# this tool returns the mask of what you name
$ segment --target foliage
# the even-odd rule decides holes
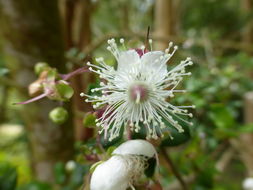
[[[253,58],[244,50],[232,47],[224,48],[218,45],[227,40],[237,40],[241,35],[239,31],[244,27],[251,15],[244,14],[239,8],[239,0],[226,1],[210,0],[188,0],[182,2],[181,13],[180,34],[182,38],[187,40],[180,45],[184,52],[178,55],[168,67],[172,69],[181,57],[191,56],[195,64],[191,69],[192,76],[187,78],[180,88],[186,88],[189,92],[179,95],[172,102],[178,105],[184,104],[196,106],[192,120],[194,124],[192,127],[184,125],[185,133],[179,133],[166,122],[165,136],[157,146],[158,152],[165,148],[170,150],[170,156],[180,174],[187,177],[194,175],[195,179],[188,189],[199,190],[211,189],[218,190],[228,189],[235,190],[240,189],[245,173],[245,167],[237,156],[233,157],[228,168],[224,171],[219,171],[217,165],[223,153],[232,147],[231,140],[237,139],[239,135],[253,132],[253,124],[244,124],[243,117],[243,97],[246,92],[253,90],[253,84],[251,80],[253,64]],[[75,167],[68,171],[65,163],[60,162],[56,164],[54,170],[55,180],[53,185],[36,181],[30,173],[28,166],[27,146],[23,145],[27,143],[26,133],[18,137],[0,138],[5,143],[0,143],[0,189],[9,190],[52,190],[56,187],[63,190],[76,190],[84,186],[84,178],[88,176],[90,167],[100,160],[106,160],[114,148],[123,141],[126,136],[122,130],[120,136],[111,142],[105,141],[103,133],[98,136],[93,135],[89,141],[82,142],[76,142]],[[93,10],[92,25],[94,39],[101,37],[106,33],[136,31],[145,31],[148,25],[153,26],[153,13],[155,1],[149,0],[130,1],[122,0],[120,1],[105,1],[93,2],[97,7]],[[53,87],[59,96],[51,98],[57,101],[68,101],[75,93],[69,83],[56,83]],[[77,48],[72,48],[66,54],[66,61],[69,67],[80,65],[87,55]],[[6,86],[11,94],[9,98],[7,108],[13,117],[9,122],[22,120],[10,103],[18,96],[16,87],[12,87],[8,84],[0,87],[1,92]],[[162,177],[161,182],[165,188],[174,182],[175,176],[167,167],[162,158],[162,162],[159,169]],[[49,118],[56,123],[63,123],[68,116],[68,111],[61,107],[57,107],[49,113]],[[96,113],[81,113],[77,111],[82,117],[82,125],[93,129],[97,134],[98,130],[95,125]],[[0,55],[0,79],[11,81],[13,73],[11,65],[7,65]],[[102,49],[104,44],[100,45],[91,53],[94,55],[105,56],[108,62],[112,65],[116,62]],[[145,172],[147,177],[154,179],[155,162],[151,159]],[[50,68],[44,63],[39,63],[35,69],[35,73],[39,76],[43,71]],[[144,126],[140,132],[131,134],[133,139],[139,138],[144,139],[146,135]],[[90,89],[99,86],[99,79],[95,79],[93,83],[87,84],[87,91],[91,94]],[[132,36],[131,44],[138,44],[143,39]],[[52,68],[53,78],[60,77],[56,74]],[[130,20],[126,20],[125,8]],[[16,164],[16,160],[22,160]],[[5,97],[0,95],[1,100]],[[26,162],[22,162],[25,158]]]

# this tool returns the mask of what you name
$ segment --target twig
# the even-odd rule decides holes
[[[183,190],[188,190],[187,186],[183,179],[181,175],[172,161],[169,155],[166,151],[165,148],[161,148],[161,152],[166,162],[167,162],[171,169],[173,173],[180,183],[180,186],[181,184]]]
[[[223,172],[229,164],[233,157],[235,153],[235,150],[231,147],[229,148],[227,148],[229,149],[225,151],[221,157],[217,162],[215,166],[216,168],[219,172]]]

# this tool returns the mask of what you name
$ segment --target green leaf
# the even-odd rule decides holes
[[[121,141],[123,137],[124,127],[122,126],[120,130],[120,132],[119,136],[115,138],[111,141],[108,140],[108,136],[105,140],[104,135],[104,133],[105,132],[101,133],[100,137],[100,141],[103,147],[105,148],[109,148],[111,146],[118,145]]]
[[[169,133],[168,137],[163,140],[162,139],[161,146],[177,146],[187,142],[191,137],[189,128],[190,127],[185,124],[181,125],[184,130],[185,131],[181,133],[175,128],[166,122],[164,123],[167,124],[167,131],[163,132],[166,134],[166,132]]]
[[[252,133],[253,131],[253,123],[248,123],[250,124],[246,124],[241,126],[240,125],[238,129],[240,133]]]
[[[19,190],[52,190],[52,187],[48,184],[40,182],[34,181],[30,182],[29,184],[23,185],[22,186],[17,189]]]
[[[202,186],[203,187],[210,189],[212,189],[214,184],[214,176],[216,172],[215,168],[212,166],[207,167],[209,168],[204,168],[199,174],[197,177],[197,180],[198,184]]]
[[[234,126],[235,124],[235,120],[232,114],[228,108],[228,107],[223,104],[213,104],[212,103],[211,108],[209,115],[210,118],[213,122],[218,128],[230,128]]]
[[[85,174],[87,174],[89,171],[89,167],[86,165],[82,165],[77,163],[77,165],[71,176],[70,180],[70,184],[74,187],[76,187],[73,189],[78,189],[78,188],[83,182],[83,181]]]
[[[66,178],[65,165],[63,164],[65,163],[59,162],[55,164],[54,170],[55,180],[57,184],[63,184],[65,182]]]
[[[9,70],[6,68],[0,68],[0,77],[2,77],[9,73]]]
[[[138,124],[140,125],[140,131],[139,129],[138,133],[134,131],[132,133],[132,139],[146,139],[147,133],[146,129],[143,123]]]
[[[107,155],[112,156],[113,151],[117,148],[114,146],[110,146],[107,150],[107,152],[106,150]]]
[[[96,121],[95,123],[96,117],[94,114],[90,113],[89,113],[87,114],[86,115],[83,120],[83,125],[86,127],[96,126]]]
[[[3,190],[14,190],[16,189],[17,179],[17,173],[16,168],[15,168],[11,166],[7,163],[1,163],[0,168],[0,189]]]
[[[73,88],[68,85],[68,84],[61,82],[57,84],[56,83],[56,87],[58,94],[59,92],[60,97],[63,101],[67,101],[73,96],[74,92]]]

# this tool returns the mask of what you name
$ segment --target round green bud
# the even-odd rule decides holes
[[[47,63],[43,62],[38,62],[37,64],[36,62],[35,68],[34,66],[35,72],[37,75],[38,75],[45,70],[49,68],[49,65]]]
[[[68,114],[67,110],[62,107],[58,107],[54,108],[54,109],[50,111],[49,116],[49,117],[51,120],[53,122],[57,124],[63,124],[68,118]]]

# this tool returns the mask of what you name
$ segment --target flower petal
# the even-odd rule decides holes
[[[118,71],[125,70],[125,69],[128,70],[131,65],[136,64],[140,62],[140,57],[136,51],[134,50],[127,50],[129,51],[124,51],[120,53],[118,61]]]
[[[93,190],[126,190],[128,186],[129,181],[128,176],[129,176],[126,164],[122,157],[114,156],[110,158],[110,159],[103,163],[97,166],[95,170],[92,175],[90,185],[90,189]]]
[[[150,51],[152,52],[145,53],[141,58],[141,62],[144,66],[144,69],[148,72],[157,72],[157,75],[155,75],[160,77],[158,78],[160,78],[164,77],[167,73],[167,67],[166,62],[165,62],[159,58],[164,55],[164,52],[160,51]]]
[[[124,155],[129,154],[138,155],[142,155],[146,156],[150,158],[154,156],[156,153],[156,151],[153,145],[147,141],[143,140],[130,140],[122,144],[117,148],[113,151],[113,154],[117,154]]]

